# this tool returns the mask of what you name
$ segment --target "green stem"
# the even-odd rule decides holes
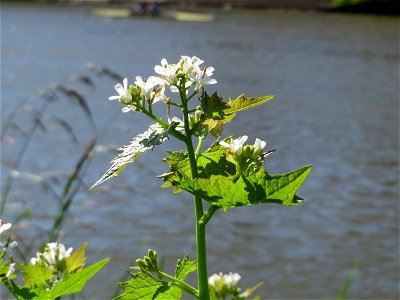
[[[142,112],[161,125],[165,128],[167,129],[170,125],[161,119],[157,117],[151,113],[146,110],[142,110]],[[174,129],[170,132],[172,136],[173,136],[179,140],[186,143],[187,138],[186,137],[185,135]]]
[[[198,143],[195,153],[196,160],[197,159],[200,153],[203,143],[203,142],[205,138],[204,136],[200,136],[199,139]]]
[[[206,225],[213,215],[219,208],[219,207],[215,205],[211,205],[208,210],[204,213],[203,217],[200,219],[200,223]]]
[[[200,221],[203,216],[203,206],[201,197],[197,196],[194,196],[194,201],[196,220],[196,243],[197,265],[198,284],[199,296],[200,300],[209,300],[208,279],[207,271],[206,248],[206,237],[205,224],[200,223]],[[189,126],[189,115],[186,95],[186,91],[182,87],[180,90],[180,94],[182,101],[183,106],[182,108],[184,119],[184,123],[186,136],[186,140],[185,142],[187,147],[192,176],[193,179],[197,178],[198,176],[197,164],[195,152],[193,146],[192,137]]]
[[[161,271],[156,272],[161,276],[169,279],[174,282],[178,284],[181,289],[187,292],[197,298],[199,297],[199,295],[198,290],[189,285],[182,281],[168,274]]]

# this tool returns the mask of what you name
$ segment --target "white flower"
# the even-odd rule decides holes
[[[115,84],[115,89],[118,95],[116,96],[111,96],[107,99],[112,100],[119,100],[124,103],[128,103],[131,102],[132,98],[128,85],[127,78],[124,78],[123,80],[123,84],[122,86],[119,82],[116,86]]]
[[[185,56],[181,56],[181,62],[180,60],[181,69],[180,69],[182,73],[188,75],[193,73],[199,70],[200,69],[199,67],[204,61],[195,56],[191,57]]]
[[[243,136],[232,140],[230,144],[227,143],[223,141],[220,141],[219,144],[228,148],[228,151],[231,152],[235,153],[236,155],[240,155],[242,151],[244,143],[245,143],[248,138],[249,137],[245,135]]]
[[[164,57],[161,61],[161,65],[158,65],[154,67],[155,72],[158,74],[162,75],[162,77],[167,85],[173,85],[177,83],[177,71],[179,66],[178,65],[168,64],[167,60]]]
[[[8,252],[17,245],[17,241],[13,241],[10,243],[9,239],[9,235],[11,235],[7,232],[11,229],[11,223],[2,224],[2,220],[0,218],[0,253],[6,254]]]
[[[1,218],[0,220],[0,235],[1,237],[2,233],[8,231],[11,227],[11,223],[1,224],[2,222]]]
[[[136,79],[135,84],[140,87],[142,91],[141,90],[142,97],[146,100],[153,100],[153,102],[156,102],[161,100],[163,98],[159,97],[155,97],[155,96],[157,92],[154,88],[158,85],[164,85],[165,82],[159,77],[151,76],[146,80],[143,80],[141,76],[137,76]]]
[[[258,156],[262,151],[266,145],[266,142],[261,140],[257,138],[256,139],[254,145],[253,144],[254,150],[254,156]]]
[[[210,77],[211,76],[213,75],[214,68],[212,67],[208,67],[204,69],[197,69],[195,73],[195,75],[189,75],[189,77],[192,81],[192,82],[196,83],[195,90],[199,90],[205,85],[212,84],[216,84],[217,82],[216,80]]]
[[[224,274],[223,276],[223,280],[225,284],[228,288],[228,289],[235,288],[238,282],[241,278],[241,277],[238,273],[234,273],[230,272],[229,274]]]
[[[210,286],[218,293],[222,291],[227,289],[228,291],[229,292],[234,291],[238,282],[241,278],[240,274],[230,272],[229,274],[224,274],[221,272],[218,274],[213,274],[213,275],[209,277],[208,282],[209,286]]]
[[[15,265],[16,265],[15,263],[11,263],[9,266],[9,270],[7,271],[6,276],[8,278],[10,278],[11,275],[15,273]]]
[[[38,258],[34,257],[30,259],[30,263],[33,265],[37,265],[35,264],[40,260]],[[37,255],[39,254],[38,252]]]
[[[73,249],[74,248],[70,248],[69,247],[67,251],[62,243],[58,244],[57,242],[52,242],[54,243],[48,243],[43,253],[37,253],[37,257],[35,259],[35,257],[30,259],[31,264],[34,265],[38,263],[42,263],[48,267],[52,267],[52,266],[57,268],[57,265],[62,261],[70,256]]]

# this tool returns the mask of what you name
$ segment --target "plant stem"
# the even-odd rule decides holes
[[[196,289],[182,281],[168,274],[161,271],[156,272],[161,276],[169,279],[180,286],[180,288],[197,298],[199,297],[198,291]]]
[[[207,270],[206,251],[206,247],[205,224],[202,224],[200,221],[203,216],[203,206],[201,197],[197,196],[194,196],[194,201],[196,220],[196,244],[197,266],[199,300],[209,300],[208,279]],[[184,122],[186,137],[186,141],[185,141],[188,153],[192,176],[193,179],[197,178],[198,174],[196,157],[193,145],[191,132],[189,126],[189,115],[186,94],[184,89],[180,89],[180,94],[182,101],[183,106],[182,109],[184,118]]]

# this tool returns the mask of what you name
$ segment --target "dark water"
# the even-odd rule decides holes
[[[214,67],[219,93],[226,97],[244,93],[249,96],[274,94],[278,99],[252,111],[244,112],[226,128],[226,134],[247,135],[267,140],[269,148],[278,150],[266,163],[270,173],[284,172],[312,163],[314,168],[299,194],[308,201],[300,207],[284,207],[273,205],[248,207],[217,214],[208,227],[209,272],[237,272],[242,275],[242,287],[248,287],[262,280],[265,284],[258,290],[264,299],[334,299],[356,262],[360,262],[360,269],[348,293],[348,299],[399,299],[399,166],[398,21],[397,17],[281,11],[243,11],[217,12],[217,21],[210,23],[185,23],[159,18],[138,18],[114,20],[92,16],[89,9],[74,7],[31,7],[3,4],[1,15],[2,60],[1,73],[1,105],[2,127],[19,105],[26,102],[38,110],[45,101],[35,95],[35,90],[62,83],[78,89],[85,95],[96,123],[96,131],[77,104],[62,97],[48,107],[42,118],[48,131],[37,130],[20,166],[21,171],[38,174],[50,180],[58,192],[62,187],[54,178],[65,178],[65,172],[71,172],[91,137],[98,132],[101,144],[126,145],[131,137],[145,129],[149,121],[140,116],[121,114],[119,104],[105,100],[114,93],[115,80],[95,75],[85,67],[89,63],[106,66],[133,80],[135,75],[149,76],[163,56],[173,63],[182,55],[197,55]],[[162,183],[154,177],[166,169],[159,161],[167,148],[161,148],[141,157],[119,177],[91,192],[83,187],[74,200],[60,239],[76,248],[87,239],[89,262],[111,256],[111,261],[103,271],[91,280],[85,294],[90,299],[110,299],[116,283],[132,259],[143,256],[149,247],[155,248],[164,259],[166,268],[172,270],[176,259],[187,252],[194,258],[195,246],[192,199],[185,193],[174,196],[158,187]],[[3,218],[10,222],[24,210],[32,210],[31,217],[23,219],[13,230],[29,242],[38,241],[51,224],[59,204],[37,185],[27,180],[15,180]],[[12,126],[1,145],[2,187],[25,139],[17,126]],[[98,154],[82,179],[89,186],[105,171],[114,154]],[[32,114],[26,106],[14,118],[21,131],[27,131],[32,123]],[[78,142],[73,144],[69,135],[53,121],[60,117],[71,126]],[[96,83],[94,88],[72,80],[70,74],[87,74]]]

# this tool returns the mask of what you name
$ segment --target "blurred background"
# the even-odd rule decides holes
[[[270,204],[229,210],[226,214],[219,211],[208,225],[208,254],[209,272],[236,272],[243,276],[239,286],[246,288],[263,281],[263,286],[258,291],[262,299],[335,299],[356,264],[360,266],[347,294],[347,299],[399,299],[399,18],[393,1],[351,3],[347,1],[253,1],[152,3],[88,1],[58,4],[41,2],[1,2],[1,219],[13,223],[13,235],[19,246],[14,256],[28,260],[47,240],[57,240],[77,250],[84,241],[88,241],[88,262],[92,263],[106,257],[112,258],[102,271],[89,281],[88,286],[76,299],[108,299],[121,293],[115,282],[127,279],[126,270],[136,258],[144,256],[150,247],[157,250],[167,271],[172,272],[177,259],[187,253],[195,259],[195,233],[192,198],[187,192],[175,195],[158,187],[163,183],[156,177],[168,168],[161,161],[166,149],[180,149],[180,145],[172,140],[151,152],[143,155],[117,178],[113,178],[93,190],[87,190],[107,169],[119,146],[128,144],[135,135],[145,130],[151,122],[140,115],[121,113],[121,105],[106,99],[115,94],[114,85],[126,76],[131,83],[137,75],[145,77],[154,74],[153,68],[163,58],[176,63],[181,55],[197,56],[213,67],[218,84],[209,88],[225,97],[276,95],[276,99],[256,109],[239,114],[236,121],[227,125],[224,135],[249,135],[251,141],[256,137],[267,141],[267,149],[278,149],[265,163],[270,173],[284,173],[311,163],[314,167],[299,194],[307,200],[300,207],[286,207]],[[9,297],[2,287],[1,299]]]

